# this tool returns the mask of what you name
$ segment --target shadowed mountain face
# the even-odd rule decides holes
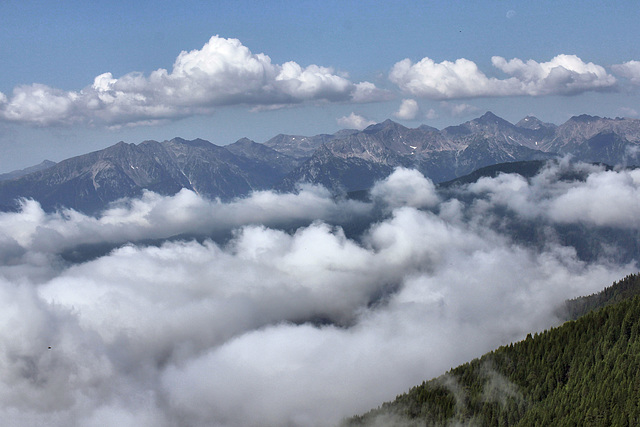
[[[279,135],[262,144],[244,138],[228,146],[218,146],[200,139],[190,141],[179,138],[161,142],[147,140],[137,145],[121,142],[109,148],[62,161],[57,164],[50,162],[12,174],[5,174],[0,182],[0,209],[9,210],[16,208],[20,197],[36,199],[47,211],[68,207],[88,213],[95,213],[117,199],[140,196],[145,189],[169,196],[185,188],[209,198],[231,199],[257,190],[274,189],[290,191],[301,181],[321,184],[335,191],[355,191],[370,188],[375,181],[385,177],[396,167],[415,168],[435,182],[447,181],[470,173],[476,169],[500,163],[547,159],[568,154],[579,160],[611,164],[640,165],[640,120],[603,118],[584,115],[572,118],[560,126],[545,123],[530,115],[514,125],[489,112],[479,118],[440,130],[427,126],[408,128],[389,120],[368,127],[362,131],[344,130],[331,135],[301,136]]]

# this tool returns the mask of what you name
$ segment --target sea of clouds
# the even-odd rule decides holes
[[[187,190],[169,197],[147,192],[141,199],[120,201],[94,218],[72,211],[45,213],[35,201],[24,201],[20,212],[0,214],[0,417],[7,426],[49,425],[54,426],[329,426],[390,400],[403,391],[497,347],[559,323],[558,308],[566,299],[595,292],[637,269],[638,256],[623,260],[616,256],[616,239],[600,239],[619,232],[635,237],[639,229],[640,170],[608,170],[595,166],[562,162],[550,164],[531,179],[508,173],[443,191],[415,170],[399,169],[374,187],[367,202],[334,197],[323,187],[301,186],[296,193],[259,192],[227,203],[206,200]],[[595,256],[585,258],[561,236],[563,227],[573,227],[588,237],[592,231],[597,233]],[[531,242],[510,232],[520,223],[536,230],[537,241]]]

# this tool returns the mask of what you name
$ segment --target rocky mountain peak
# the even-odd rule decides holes
[[[473,123],[479,125],[496,125],[501,126],[512,127],[513,125],[507,121],[496,115],[490,111],[488,111],[480,117],[467,123]]]
[[[533,116],[526,116],[518,122],[516,123],[516,127],[534,130],[541,128],[544,124],[542,121],[537,118]]]
[[[256,142],[248,138],[244,137],[235,142],[234,144],[240,146],[247,146],[251,145],[256,144]]]
[[[550,123],[546,123],[535,117],[529,115],[519,121],[515,126],[519,128],[532,130],[549,129],[553,129],[557,127],[557,125]]]
[[[502,120],[504,120],[490,111],[487,111],[487,112],[477,119],[475,121],[482,122]]]
[[[369,126],[362,131],[365,133],[376,133],[385,130],[406,129],[405,127],[389,119],[388,119],[380,123],[374,124]]]
[[[597,121],[602,119],[601,117],[588,115],[586,114],[581,114],[583,115],[576,116],[572,116],[569,120],[569,121],[579,123],[587,123]]]

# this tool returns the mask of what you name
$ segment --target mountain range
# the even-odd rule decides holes
[[[48,211],[65,207],[88,213],[96,213],[118,198],[139,196],[146,189],[168,196],[186,188],[208,198],[232,199],[259,190],[292,191],[300,181],[323,185],[335,192],[365,190],[398,167],[414,168],[437,183],[452,180],[484,167],[505,162],[538,161],[568,155],[577,160],[627,166],[640,165],[640,120],[624,118],[611,119],[585,115],[575,116],[560,126],[543,122],[533,116],[526,117],[514,125],[488,111],[476,119],[440,130],[425,125],[415,128],[408,128],[390,120],[369,126],[363,130],[342,130],[336,133],[308,136],[280,134],[263,143],[258,143],[245,138],[226,146],[218,146],[202,139],[188,140],[179,138],[163,141],[145,141],[136,145],[120,142],[108,148],[55,163],[46,161],[35,167],[0,175],[0,210],[13,210],[17,208],[19,198],[34,198]]]

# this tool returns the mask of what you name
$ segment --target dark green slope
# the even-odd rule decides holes
[[[606,288],[602,291],[594,294],[573,299],[566,302],[564,313],[560,313],[562,318],[569,320],[574,320],[589,312],[633,297],[640,294],[640,280],[638,275],[630,275]]]
[[[420,426],[457,425],[500,426],[588,426],[640,426],[640,295],[640,275],[631,275],[599,294],[586,298],[591,308],[598,308],[596,301],[605,307],[590,311],[577,319],[540,334],[530,335],[523,341],[503,347],[459,367],[438,378],[425,382],[377,409],[347,421],[344,425],[357,426],[375,425]]]

